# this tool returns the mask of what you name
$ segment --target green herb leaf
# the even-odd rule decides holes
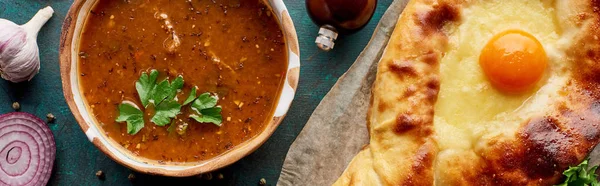
[[[127,132],[132,135],[138,133],[144,126],[143,112],[141,111],[130,103],[124,103],[126,102],[122,103],[118,106],[119,111],[119,115],[116,120],[118,122],[127,122]]]
[[[161,81],[157,83],[157,79],[159,74],[158,70],[151,70],[150,73],[142,73],[135,85],[144,109],[152,102],[156,111],[150,121],[159,126],[164,126],[170,124],[168,131],[179,130],[178,133],[183,134],[188,124],[181,124],[179,129],[173,120],[180,112],[182,106],[176,99],[178,91],[183,88],[184,82],[183,77],[179,76],[171,82],[167,79]],[[214,97],[209,93],[204,93],[197,96],[197,88],[193,87],[188,98],[184,101],[183,105],[191,104],[192,109],[198,114],[191,114],[190,117],[201,123],[212,123],[218,126],[222,124],[221,108],[216,106],[218,101],[218,97]],[[126,103],[121,103],[119,107],[120,114],[116,120],[119,122],[127,122],[127,129],[129,134],[137,134],[144,126],[144,112],[141,111],[132,104]]]
[[[181,76],[179,76],[171,83],[169,95],[167,98],[168,99],[174,99],[177,94],[177,91],[182,88],[183,88],[184,82],[183,77]]]
[[[172,119],[172,121],[168,128],[167,129],[168,132],[170,133],[174,132],[172,131],[175,130],[176,125],[173,121]]]
[[[217,98],[210,95],[211,94],[207,92],[200,95],[198,97],[192,104],[192,108],[199,112],[204,109],[215,107],[217,104]]]
[[[152,117],[151,121],[157,125],[158,126],[164,126],[170,123],[171,123],[171,119],[176,117],[175,116],[180,113],[181,106],[180,104],[173,100],[167,100],[155,107],[156,112],[154,116]]]
[[[196,87],[193,87],[191,91],[189,96],[188,97],[184,102],[183,105],[186,105],[190,103],[196,99],[197,97],[197,91]]]
[[[135,86],[138,93],[140,99],[144,107],[147,107],[148,103],[152,96],[153,91],[155,87],[156,82],[158,75],[158,71],[156,70],[151,70],[150,75],[144,72],[136,82]]]
[[[189,117],[201,123],[212,123],[220,127],[222,122],[221,109],[220,107],[216,107],[218,99],[207,92],[207,93],[200,94],[196,100],[194,100],[191,106],[194,111],[199,114],[193,114]]]
[[[164,100],[170,100],[174,99],[177,93],[177,90],[181,89],[183,86],[183,80],[182,76],[179,76],[171,83],[166,79],[157,84],[152,93],[152,100],[154,100],[154,104],[156,105],[160,105]]]
[[[154,105],[156,106],[161,104],[160,103],[168,97],[169,93],[170,85],[168,81],[168,80],[165,79],[157,84],[154,90],[153,89],[152,98],[150,98],[154,101]]]
[[[596,176],[595,172],[598,167],[599,166],[595,166],[588,170],[588,160],[585,160],[577,166],[575,167],[568,167],[570,168],[566,170],[562,173],[567,177],[563,183],[556,185],[559,186],[600,186],[600,185],[597,179],[597,174]]]
[[[222,123],[222,118],[221,113],[222,109],[219,107],[212,107],[214,108],[210,108],[204,109],[200,111],[200,115],[196,115],[194,114],[190,115],[190,117],[198,122],[203,123],[212,123],[220,127]]]

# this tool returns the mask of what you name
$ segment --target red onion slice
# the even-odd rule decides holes
[[[33,115],[21,112],[14,112],[0,115],[0,185],[33,185],[46,185],[50,177],[55,157],[56,149],[53,135],[45,122]]]

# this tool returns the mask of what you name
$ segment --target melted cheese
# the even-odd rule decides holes
[[[471,154],[481,148],[485,148],[487,142],[491,139],[514,138],[515,133],[521,123],[526,122],[532,113],[546,109],[551,103],[552,97],[557,96],[560,89],[566,82],[568,70],[564,70],[567,66],[562,59],[561,47],[558,43],[560,31],[555,23],[556,19],[553,5],[548,2],[513,0],[503,1],[482,1],[471,7],[464,7],[460,24],[446,27],[449,39],[448,49],[440,64],[440,78],[441,82],[439,95],[435,108],[434,125],[440,150],[440,155],[447,153],[443,151],[464,151]],[[517,95],[507,95],[494,88],[486,78],[479,64],[479,56],[482,49],[489,40],[496,34],[509,29],[518,29],[529,33],[536,37],[543,45],[548,55],[548,67],[543,78],[536,85],[532,91]]]

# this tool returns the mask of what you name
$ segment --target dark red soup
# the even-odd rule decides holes
[[[287,68],[287,50],[283,34],[273,13],[261,0],[177,0],[100,0],[91,11],[81,37],[79,53],[79,68],[81,89],[91,112],[106,134],[133,154],[160,162],[190,162],[206,160],[221,154],[250,139],[260,133],[270,121],[276,106]],[[177,77],[183,78],[183,86],[177,87]],[[151,78],[155,69],[155,81],[145,81]],[[189,96],[195,87],[197,91],[196,96]],[[192,97],[192,101],[184,106],[187,97]],[[145,95],[155,99],[143,101]],[[162,93],[174,95],[161,97]],[[201,119],[191,118],[198,115]],[[140,76],[147,76],[143,81]],[[208,93],[203,97],[198,95]]]

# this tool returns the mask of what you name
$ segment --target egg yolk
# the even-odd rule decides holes
[[[508,30],[494,36],[486,45],[481,52],[479,62],[481,67],[493,86],[503,92],[508,93],[520,93],[528,90],[532,88],[538,80],[540,80],[547,66],[547,57],[542,45],[535,37],[528,33],[518,30]]]

